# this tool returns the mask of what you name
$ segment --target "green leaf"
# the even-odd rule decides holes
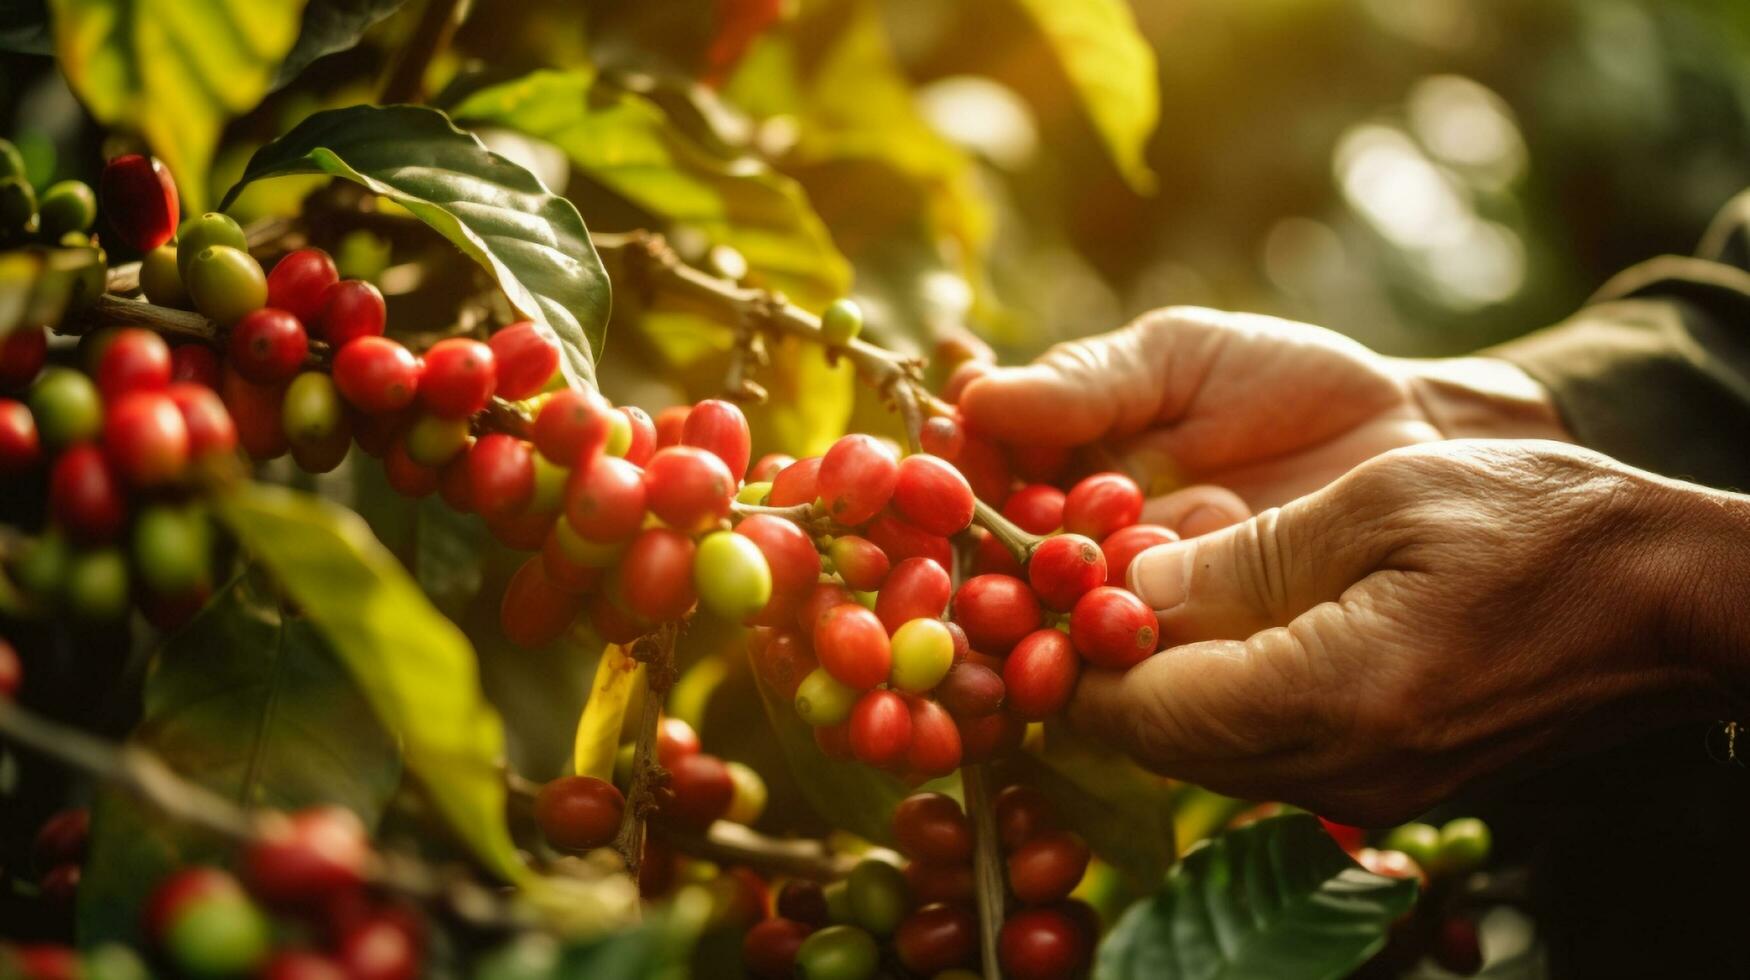
[[[1128,183],[1139,193],[1151,193],[1156,179],[1145,160],[1145,150],[1159,120],[1159,79],[1154,51],[1140,32],[1126,0],[1078,0],[1072,4],[1056,0],[1014,0],[1038,28],[1062,66],[1092,122]]]
[[[639,683],[641,665],[617,645],[607,645],[599,658],[593,683],[576,729],[573,767],[574,773],[611,781],[627,707]]]
[[[576,206],[550,191],[529,171],[488,150],[476,137],[453,126],[442,112],[420,107],[363,105],[315,113],[253,155],[240,181],[228,191],[221,206],[228,206],[248,183],[272,177],[317,173],[350,179],[406,208],[489,271],[517,311],[556,335],[564,355],[561,363],[572,386],[594,387],[594,361],[604,341],[610,302],[610,284]]]
[[[168,637],[154,658],[145,689],[143,719],[130,741],[153,752],[184,777],[242,806],[292,809],[323,803],[343,805],[373,825],[398,783],[401,771],[400,752],[320,635],[307,622],[287,618],[239,579],[226,586],[188,626]],[[79,892],[81,938],[133,940],[142,901],[163,875],[181,863],[227,857],[228,845],[188,829],[123,795],[105,794],[96,805],[92,849]]]
[[[490,546],[490,535],[483,522],[474,516],[456,511],[437,497],[426,497],[414,507],[414,571],[419,585],[436,606],[453,620],[457,620],[480,591],[484,580],[484,560]],[[405,498],[400,498],[402,507],[406,506]]]
[[[1414,880],[1386,878],[1361,869],[1322,829],[1314,816],[1301,814],[1269,819],[1219,836],[1188,853],[1158,893],[1127,911],[1101,944],[1094,972],[1095,980],[1241,980],[1266,977],[1276,980],[1315,980],[1344,977],[1384,946],[1391,924],[1413,905],[1418,890]]]
[[[242,545],[265,566],[313,624],[326,636],[383,722],[402,741],[407,764],[458,838],[467,843],[484,866],[512,881],[525,882],[531,876],[517,855],[506,824],[506,791],[500,767],[505,749],[502,721],[482,694],[474,653],[463,633],[432,606],[413,579],[351,510],[271,485],[244,484],[217,500],[215,509]]]
[[[101,295],[105,287],[107,269],[102,250],[95,248],[48,248],[33,246],[0,253],[0,337],[23,325],[55,325],[69,309],[87,304]]]
[[[57,57],[68,82],[100,123],[137,127],[176,178],[185,206],[194,213],[205,209],[209,166],[222,128],[229,119],[252,109],[269,89],[279,65],[296,40],[304,0],[51,0]]]
[[[849,289],[851,270],[797,184],[752,157],[726,158],[708,150],[677,127],[654,101],[600,80],[592,70],[575,69],[567,71],[542,71],[473,93],[453,110],[457,119],[515,129],[559,146],[583,174],[661,220],[700,233],[711,242],[733,246],[746,258],[757,282],[781,290],[801,304],[817,310]]]
[[[404,4],[406,0],[310,0],[303,14],[297,41],[280,66],[273,83],[275,89],[286,85],[313,61],[320,57],[353,47],[370,27],[387,17]]]

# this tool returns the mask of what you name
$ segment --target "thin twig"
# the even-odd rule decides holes
[[[405,43],[381,91],[379,101],[383,104],[418,102],[424,99],[424,77],[433,60],[447,47],[455,32],[468,14],[469,0],[427,0],[412,34]]]
[[[976,902],[980,923],[982,974],[988,980],[1000,980],[1002,975],[998,954],[998,938],[1006,913],[1006,890],[1003,861],[997,836],[994,808],[989,788],[989,775],[985,766],[979,764],[963,767],[961,771],[966,810],[971,820],[974,838],[974,870]]]
[[[630,875],[635,881],[639,876],[648,820],[655,810],[655,791],[660,780],[666,779],[666,772],[655,760],[658,723],[661,708],[675,677],[673,654],[679,629],[671,625],[639,641],[632,649],[632,656],[644,663],[646,684],[633,761],[633,773],[620,828],[613,845],[624,861]]]
[[[663,837],[683,854],[712,861],[724,866],[741,865],[770,874],[828,882],[845,878],[858,861],[853,855],[830,851],[819,841],[796,839],[779,839],[766,836],[742,825],[719,820],[704,835],[691,835],[665,831]]]
[[[1011,554],[1018,562],[1025,566],[1033,550],[1045,538],[1027,532],[1004,517],[993,507],[984,501],[975,498],[973,523],[991,533]]]

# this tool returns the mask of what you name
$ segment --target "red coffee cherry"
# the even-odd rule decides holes
[[[951,621],[945,623],[953,644],[952,663],[958,664],[966,661],[970,653],[970,643],[963,628]]]
[[[238,433],[231,414],[214,389],[191,382],[176,382],[167,387],[164,393],[176,406],[181,414],[188,434],[189,454],[192,459],[199,460],[212,453],[227,454],[235,451],[238,441]]]
[[[343,967],[336,961],[328,957],[311,951],[295,949],[283,949],[274,953],[260,971],[260,980],[347,980],[347,975]]]
[[[818,472],[822,462],[822,457],[808,457],[796,461],[781,469],[772,479],[772,486],[767,499],[768,506],[783,507],[814,502],[818,497]]]
[[[746,417],[740,408],[727,401],[713,399],[699,402],[686,414],[680,441],[682,445],[693,446],[710,452],[723,461],[733,479],[739,482],[746,473],[751,452],[751,435]]]
[[[1101,549],[1105,555],[1108,569],[1107,585],[1120,588],[1128,588],[1127,575],[1129,566],[1141,552],[1158,545],[1178,541],[1180,535],[1169,529],[1158,525],[1138,524],[1119,529],[1106,537],[1101,543]]]
[[[955,460],[955,466],[965,475],[977,498],[999,508],[1005,505],[1014,480],[1006,455],[1000,447],[984,439],[969,437]]]
[[[655,623],[678,619],[693,607],[697,598],[691,572],[696,549],[693,541],[685,535],[667,528],[650,528],[638,534],[633,540],[619,566],[620,597],[631,612]]]
[[[1446,917],[1440,922],[1434,941],[1433,958],[1444,969],[1461,976],[1470,976],[1480,972],[1484,963],[1477,926],[1474,921],[1462,915],[1454,914]]]
[[[625,801],[620,791],[610,783],[591,776],[565,776],[544,785],[537,796],[535,807],[536,819],[546,840],[556,849],[577,851],[588,850],[609,845],[616,835],[623,817]]]
[[[971,524],[974,508],[972,489],[962,474],[945,460],[926,454],[915,454],[900,461],[892,495],[893,508],[910,523],[926,533],[942,536],[956,534]]]
[[[947,573],[940,564],[928,558],[909,558],[898,563],[888,575],[877,598],[875,614],[890,633],[914,618],[938,619],[945,612],[952,594],[952,585]]]
[[[953,665],[933,693],[943,706],[958,719],[980,718],[1001,709],[1005,696],[1003,680],[996,672],[981,664],[966,662]]]
[[[829,545],[828,553],[835,569],[848,587],[860,591],[871,591],[879,588],[889,573],[890,563],[886,553],[868,539],[853,535],[845,535],[837,538]]]
[[[816,582],[821,570],[820,558],[810,538],[794,522],[772,515],[756,514],[741,521],[735,528],[735,532],[751,539],[759,548],[772,573],[772,598],[767,608],[790,609],[806,595]]]
[[[1044,619],[1037,598],[1027,584],[1015,578],[1001,575],[980,575],[964,582],[954,597],[952,614],[954,621],[963,628],[973,648],[995,656],[1005,654],[1023,638],[1039,628]]]
[[[228,345],[229,361],[245,379],[257,384],[274,384],[290,380],[300,369],[308,352],[308,340],[303,326],[292,314],[280,309],[265,307],[246,314],[233,325]]]
[[[238,440],[250,457],[256,460],[272,459],[285,454],[289,448],[282,417],[285,385],[265,386],[250,383],[227,364],[221,379],[220,395],[234,425]]]
[[[1059,825],[1055,809],[1047,797],[1036,788],[1022,784],[1013,784],[1000,791],[993,803],[999,839],[1005,852],[1012,852],[1038,836],[1057,829]]]
[[[76,540],[86,544],[99,544],[112,540],[121,529],[127,514],[127,503],[120,481],[100,451],[91,444],[83,443],[68,447],[56,460],[51,470],[49,486],[49,505],[53,520]]]
[[[1140,516],[1143,503],[1143,495],[1139,486],[1127,476],[1113,471],[1086,477],[1074,486],[1066,496],[1063,523],[1066,531],[1101,540],[1121,528],[1136,523]]]
[[[849,742],[848,721],[833,725],[815,727],[812,733],[817,746],[823,754],[832,759],[848,760],[853,757]]]
[[[971,827],[959,803],[952,798],[940,793],[926,792],[906,797],[895,808],[892,820],[892,829],[898,849],[907,856],[921,861],[939,864],[962,864],[971,862],[973,844]]]
[[[535,474],[531,445],[505,433],[489,433],[479,437],[467,453],[469,498],[476,512],[488,517],[506,516],[520,512],[527,506],[534,493]]]
[[[554,393],[542,404],[535,421],[532,433],[534,444],[546,459],[560,467],[583,468],[601,453],[608,440],[611,429],[610,414],[614,410],[597,394],[570,389],[564,389]]]
[[[813,630],[814,647],[822,667],[838,681],[857,690],[868,690],[884,682],[890,673],[892,656],[888,632],[874,613],[859,605],[846,603],[827,610]]]
[[[478,341],[466,338],[452,337],[439,341],[424,353],[425,367],[417,387],[420,404],[432,415],[447,419],[467,418],[482,410],[497,387],[496,362],[490,347]]]
[[[286,311],[303,323],[316,323],[324,310],[327,290],[338,282],[338,273],[332,258],[323,249],[311,247],[295,250],[282,257],[267,275],[268,307]]]
[[[177,871],[161,881],[153,891],[142,912],[142,926],[147,938],[155,944],[162,943],[170,927],[185,909],[204,900],[215,898],[242,901],[244,897],[242,886],[230,873],[214,867],[192,866]]]
[[[745,480],[750,483],[772,481],[778,472],[795,462],[794,457],[780,453],[767,453],[759,458],[751,467]]]
[[[789,879],[783,884],[778,893],[775,906],[777,915],[810,927],[824,926],[829,920],[829,907],[822,887],[819,883],[805,879]]]
[[[352,980],[415,980],[420,970],[420,955],[416,938],[405,924],[390,916],[378,916],[348,931],[341,939],[336,957]]]
[[[585,611],[591,626],[605,642],[619,644],[629,643],[650,632],[655,627],[623,608],[604,590],[587,598],[585,605]]]
[[[549,528],[540,547],[540,558],[547,577],[552,583],[571,595],[582,596],[592,591],[600,583],[603,573],[603,569],[579,563],[568,554],[555,528]]]
[[[924,976],[973,965],[976,958],[978,935],[978,922],[973,912],[964,906],[936,903],[922,906],[899,924],[894,936],[894,945],[901,963],[914,974]]]
[[[820,666],[808,644],[801,635],[789,629],[777,629],[763,647],[750,653],[757,674],[774,695],[785,701],[794,701],[800,681]]]
[[[838,582],[817,582],[798,606],[796,624],[802,636],[813,642],[816,630],[828,612],[840,605],[846,604],[857,605],[856,598],[849,590]]]
[[[538,555],[525,561],[507,584],[500,603],[500,622],[502,631],[511,642],[526,649],[537,649],[547,646],[561,637],[582,609],[582,603],[571,591],[560,587],[547,576],[542,559]]]
[[[193,383],[216,391],[220,382],[220,366],[217,354],[209,347],[201,343],[186,343],[171,349],[171,384],[182,382]]]
[[[1068,611],[1087,592],[1106,583],[1108,571],[1104,553],[1093,540],[1076,534],[1061,534],[1046,538],[1035,547],[1029,559],[1027,569],[1030,584],[1040,599],[1048,608],[1058,611]]]
[[[171,356],[169,347],[156,333],[140,328],[124,328],[115,332],[105,347],[98,361],[95,380],[104,401],[113,401],[132,391],[161,389],[168,385],[171,377]]]
[[[881,513],[865,527],[863,535],[882,549],[892,563],[897,563],[914,558],[924,558],[934,561],[943,568],[953,567],[952,545],[947,538],[928,533],[888,513]]]
[[[904,760],[912,741],[911,713],[904,699],[896,693],[888,690],[871,690],[863,695],[852,710],[848,731],[851,749],[856,758],[871,766],[884,768]]]
[[[372,283],[348,278],[332,284],[321,294],[321,311],[310,323],[315,334],[326,340],[338,351],[357,339],[368,337],[380,337],[384,332],[386,321],[386,306],[379,290]]]
[[[1029,533],[1044,535],[1057,531],[1062,525],[1066,495],[1055,487],[1044,484],[1030,484],[1015,491],[1002,508],[1003,516]]]
[[[442,500],[453,509],[462,513],[473,513],[472,493],[470,484],[468,456],[474,442],[470,441],[467,448],[438,469],[438,492]]]
[[[680,444],[684,430],[685,420],[690,411],[690,406],[678,405],[662,409],[654,421],[656,436],[656,445],[658,449]]]
[[[855,434],[840,437],[822,458],[817,476],[817,490],[828,512],[836,521],[848,525],[862,524],[877,515],[892,497],[898,477],[899,464],[891,450],[879,440],[867,435]]]
[[[964,447],[965,441],[965,431],[958,419],[947,416],[933,416],[926,420],[920,432],[920,444],[923,451],[940,458],[951,461],[955,459]]]
[[[179,219],[179,199],[174,180],[165,166],[155,158],[137,154],[129,154],[114,158],[106,165],[99,179],[99,195],[103,210],[118,238],[134,250],[144,253],[163,245],[174,236]]]
[[[957,720],[962,742],[963,765],[985,762],[1020,748],[1027,727],[1023,721],[1006,712],[999,711],[977,718],[965,718]]]
[[[578,534],[591,541],[608,542],[623,540],[640,530],[646,513],[646,490],[642,474],[637,467],[620,458],[598,455],[591,464],[575,473],[567,490],[566,519]]]
[[[976,897],[976,881],[971,864],[945,865],[909,860],[903,869],[910,897],[920,905],[943,902],[973,905]]]
[[[190,455],[188,428],[175,402],[160,390],[139,390],[126,395],[109,405],[105,415],[103,438],[105,453],[114,470],[135,487],[160,487],[178,480],[186,470]]]
[[[12,399],[0,399],[0,474],[15,475],[34,470],[41,460],[41,444],[34,417],[26,404]]]
[[[648,508],[671,527],[688,534],[698,534],[710,528],[729,513],[737,484],[729,470],[716,455],[699,448],[683,445],[658,450],[648,461],[644,473]]]
[[[1031,721],[1042,720],[1062,712],[1071,695],[1079,672],[1079,661],[1068,637],[1058,630],[1046,628],[1030,633],[1014,647],[1004,665],[1003,674],[1007,710],[1020,718]]]
[[[21,390],[33,382],[46,362],[47,334],[41,326],[18,326],[10,333],[0,338],[0,390]]]
[[[41,876],[39,883],[39,893],[43,901],[52,907],[70,909],[76,897],[83,870],[79,864],[63,864],[51,869]]]
[[[635,406],[620,406],[617,410],[630,422],[631,440],[623,457],[637,466],[645,466],[658,448],[654,422],[644,410]]]
[[[703,753],[697,753],[679,758],[670,767],[669,786],[674,795],[673,801],[663,808],[662,815],[669,823],[696,832],[702,832],[727,813],[734,797],[734,782],[728,768],[718,757]]]
[[[439,474],[438,468],[421,464],[409,457],[404,443],[397,442],[384,457],[385,476],[392,489],[405,496],[417,498],[429,495],[438,488]]]
[[[84,860],[89,840],[90,814],[89,808],[79,807],[60,811],[50,816],[40,827],[33,840],[31,855],[34,866],[44,871],[66,864]],[[4,648],[9,651],[10,644]]]
[[[1108,586],[1102,586],[1087,593],[1077,601],[1070,617],[1070,635],[1076,650],[1087,660],[1098,666],[1114,669],[1125,669],[1147,658],[1156,650],[1159,641],[1158,626],[1154,612],[1133,593]]]
[[[1020,980],[1065,980],[1078,974],[1085,964],[1089,951],[1089,941],[1078,924],[1056,906],[1022,910],[1006,920],[999,935],[999,961],[1005,975]]]
[[[541,391],[560,369],[560,351],[556,342],[531,321],[520,321],[506,326],[494,333],[488,340],[497,364],[497,393],[506,400],[519,401],[530,397]]]
[[[665,715],[658,723],[656,753],[658,763],[665,768],[672,768],[680,759],[702,752],[702,742],[695,729],[683,719]]]
[[[333,364],[332,377],[345,399],[365,412],[372,414],[386,414],[398,411],[410,405],[416,396],[420,378],[420,364],[403,345],[387,338],[365,335],[339,346]]]
[[[1085,873],[1090,857],[1088,845],[1072,833],[1059,831],[1035,836],[1012,851],[1008,858],[1008,878],[1011,890],[1023,904],[1040,905],[1067,898]]]
[[[815,927],[787,918],[772,918],[755,924],[744,938],[742,948],[743,962],[749,973],[764,980],[786,980],[794,975],[797,950]]]
[[[259,837],[247,848],[243,857],[244,876],[252,893],[265,902],[280,907],[310,907],[362,886],[365,868],[370,859],[370,847],[365,828],[353,811],[335,805],[305,809],[285,818],[264,822]]]

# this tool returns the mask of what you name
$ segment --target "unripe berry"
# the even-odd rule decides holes
[[[237,440],[254,460],[277,458],[289,449],[283,423],[284,386],[264,386],[250,383],[227,364],[221,379],[221,394],[224,406],[232,421]]]
[[[521,321],[507,325],[496,332],[488,340],[497,364],[497,393],[508,401],[520,401],[539,393],[560,369],[560,352],[557,344],[531,321]]]
[[[319,806],[263,822],[256,840],[249,845],[243,856],[244,876],[252,893],[269,905],[290,908],[310,908],[360,887],[371,852],[364,825],[352,811],[340,806]]]
[[[132,549],[135,563],[147,588],[156,595],[164,597],[180,597],[190,595],[210,586],[210,536],[204,516],[197,509],[155,505],[144,509],[134,523]]]
[[[117,548],[102,548],[78,553],[69,564],[64,585],[64,597],[68,608],[75,618],[93,622],[103,622],[118,619],[128,611],[129,579],[126,559]]]
[[[735,761],[727,761],[726,765],[734,786],[731,804],[723,819],[746,826],[754,825],[763,813],[768,800],[768,790],[762,777],[751,766]]]
[[[566,518],[571,528],[584,538],[596,542],[613,542],[628,538],[639,530],[645,518],[647,493],[642,474],[636,466],[616,457],[598,455],[590,465],[575,472],[567,493]]]
[[[959,719],[980,718],[1001,709],[1005,696],[1005,689],[1001,677],[993,670],[981,664],[965,662],[953,664],[936,688],[935,695],[948,710]]]
[[[78,180],[62,180],[46,188],[39,200],[39,235],[45,240],[58,240],[70,233],[80,233],[89,230],[95,219],[97,204],[95,195],[89,186]]]
[[[271,936],[269,925],[258,909],[241,895],[214,895],[189,899],[167,923],[162,941],[170,960],[182,974],[203,977],[215,977],[249,973],[265,960],[270,950]]]
[[[338,272],[332,258],[323,249],[311,247],[295,250],[282,257],[267,274],[268,306],[287,311],[304,324],[314,324],[322,312],[326,290],[339,280]]]
[[[806,723],[817,728],[837,725],[847,720],[858,700],[859,692],[839,681],[822,667],[806,675],[797,686],[793,699],[798,716]]]
[[[1102,586],[1083,595],[1076,603],[1070,617],[1070,635],[1076,650],[1092,664],[1111,669],[1127,669],[1154,653],[1159,641],[1158,626],[1154,612],[1133,593],[1108,586]]]
[[[970,525],[975,507],[972,491],[964,476],[945,460],[926,454],[914,454],[901,461],[892,494],[893,508],[909,522],[926,533],[942,536],[956,534]]]
[[[320,296],[320,311],[311,323],[311,330],[339,350],[358,338],[382,336],[386,322],[386,306],[379,290],[371,283],[356,279],[344,279],[329,285]]]
[[[188,266],[185,276],[185,284],[197,310],[203,315],[223,326],[232,325],[249,313],[265,306],[267,293],[265,277],[257,261],[244,250],[216,244],[201,251]]]
[[[898,462],[887,446],[871,436],[855,434],[839,438],[822,459],[817,478],[819,495],[833,519],[848,526],[861,524],[878,514],[892,496],[898,477]]]
[[[333,377],[342,394],[350,403],[370,414],[388,414],[406,407],[414,400],[419,384],[419,364],[410,352],[398,342],[377,336],[362,336],[338,347],[333,366]]]
[[[797,950],[795,975],[806,980],[868,980],[876,975],[879,962],[879,950],[873,938],[866,931],[846,925],[833,925],[819,930],[808,936]]]
[[[507,584],[500,603],[500,625],[507,639],[524,649],[538,649],[554,642],[563,635],[582,609],[582,603],[572,592],[559,586],[547,576],[542,558],[536,556],[525,561]]]
[[[97,436],[102,426],[103,402],[95,385],[80,371],[62,367],[52,367],[43,371],[32,388],[27,399],[42,442],[48,449],[57,449]]]
[[[25,403],[10,399],[0,399],[0,475],[14,476],[34,470],[42,459],[40,440],[34,418]]]
[[[18,325],[10,333],[0,336],[0,390],[19,390],[29,385],[37,376],[46,361],[47,337],[46,332],[41,326],[27,325]]]
[[[192,216],[181,224],[177,232],[178,269],[185,283],[189,280],[189,271],[196,257],[208,247],[224,246],[243,252],[248,252],[247,239],[240,225],[228,215],[218,212],[208,212],[201,215]]]
[[[119,478],[98,448],[89,444],[79,444],[65,450],[56,460],[51,470],[49,488],[49,505],[52,518],[75,540],[84,543],[100,543],[110,541],[119,532],[126,518],[127,506]]]
[[[475,511],[487,517],[506,516],[521,512],[533,498],[535,478],[531,445],[505,433],[489,433],[479,437],[468,451],[467,457],[469,496]]]
[[[1079,598],[1091,590],[1104,584],[1108,574],[1104,553],[1093,540],[1076,534],[1061,534],[1046,538],[1035,546],[1028,561],[1027,569],[1030,585],[1047,608],[1062,612],[1071,609]]]
[[[718,457],[725,465],[733,480],[739,482],[746,473],[751,453],[751,435],[746,417],[740,408],[727,401],[713,399],[699,402],[687,414],[682,431],[681,444],[700,448]]]
[[[1091,475],[1075,485],[1066,496],[1064,508],[1064,530],[1083,535],[1098,541],[1122,528],[1136,523],[1141,513],[1144,498],[1139,486],[1129,477],[1113,472]]]
[[[1040,535],[1050,534],[1058,530],[1063,522],[1063,512],[1066,498],[1064,492],[1046,484],[1030,484],[1015,491],[1004,504],[1002,510],[1003,516],[1027,532]]]
[[[848,902],[851,921],[877,935],[889,936],[904,917],[910,905],[903,874],[894,865],[882,860],[868,858],[855,865],[846,881]]]
[[[874,612],[882,624],[891,632],[914,620],[940,618],[946,609],[952,594],[952,586],[948,574],[940,564],[928,558],[909,558],[898,563],[887,576],[878,595]]]
[[[818,472],[822,461],[821,457],[808,457],[796,461],[781,469],[772,479],[772,487],[767,500],[769,506],[784,507],[813,502],[818,498],[817,482]]]
[[[142,257],[139,272],[139,281],[143,292],[148,300],[156,305],[180,309],[187,309],[191,304],[178,267],[176,246],[171,243],[150,250]]]
[[[854,535],[844,535],[835,539],[827,550],[835,569],[848,587],[858,591],[872,591],[878,589],[889,573],[890,563],[886,553],[868,539]]]
[[[714,454],[698,448],[682,445],[660,450],[649,460],[644,472],[648,508],[668,525],[684,533],[697,534],[711,527],[729,513],[737,483],[723,462]]]
[[[1068,637],[1057,629],[1039,629],[1026,636],[1013,648],[1004,664],[1003,675],[1007,710],[1020,718],[1031,721],[1041,720],[1060,713],[1070,700],[1079,671],[1079,661]]]
[[[1012,577],[1000,575],[981,575],[965,581],[954,598],[952,614],[955,622],[963,628],[973,648],[997,656],[1007,653],[1024,637],[1038,629],[1044,619],[1037,599],[1026,583]]]
[[[220,366],[218,357],[211,347],[198,342],[181,344],[171,350],[171,383],[185,382],[197,384],[216,391],[220,382]]]
[[[1128,587],[1127,575],[1130,565],[1141,552],[1158,545],[1179,541],[1179,535],[1170,529],[1158,525],[1138,524],[1123,528],[1107,536],[1101,543],[1100,547],[1105,556],[1108,570],[1106,585],[1121,588]]]
[[[289,380],[301,368],[308,353],[308,338],[302,325],[296,317],[285,311],[268,306],[245,314],[232,328],[228,344],[230,362],[246,379],[258,384],[275,384]]]
[[[693,541],[685,535],[667,528],[654,527],[639,533],[633,540],[619,568],[620,597],[632,612],[650,621],[661,622],[678,619],[692,608],[697,598],[691,573],[696,550]]]
[[[700,540],[693,568],[695,585],[702,603],[715,614],[732,622],[739,622],[763,609],[772,596],[773,576],[759,545],[749,538],[730,531],[718,531],[707,535]]]
[[[532,432],[533,442],[544,457],[559,466],[577,468],[587,467],[604,450],[612,425],[610,418],[614,410],[597,393],[563,389],[554,393],[543,402],[536,416]]]
[[[99,181],[102,208],[118,238],[134,250],[144,252],[157,248],[170,240],[175,233],[179,216],[179,199],[174,181],[169,172],[157,159],[138,154],[129,154],[112,159],[105,167]]]
[[[557,849],[581,851],[605,846],[611,843],[618,831],[623,815],[625,801],[620,791],[610,783],[591,776],[565,776],[543,785],[537,797],[535,807],[536,818],[547,841]]]
[[[449,462],[470,444],[469,423],[467,419],[444,419],[422,414],[409,428],[399,444],[410,461],[426,467],[437,467]]]
[[[887,631],[875,614],[859,605],[841,604],[826,611],[813,630],[814,648],[822,666],[839,681],[859,690],[866,690],[881,684],[888,678],[892,663],[892,654]]]
[[[446,338],[433,345],[424,355],[424,370],[419,383],[419,400],[426,411],[441,418],[466,418],[483,409],[496,388],[496,363],[490,347],[481,342],[465,338]]]
[[[953,639],[944,623],[936,619],[917,618],[906,622],[895,631],[891,638],[892,664],[889,681],[895,689],[913,693],[928,692],[940,683],[953,664]]]
[[[840,298],[833,301],[822,314],[821,319],[822,338],[827,345],[838,346],[847,345],[858,336],[863,324],[862,311],[856,302],[848,298]]]
[[[142,328],[124,328],[114,333],[98,361],[96,376],[98,390],[106,401],[114,401],[131,392],[163,389],[171,381],[171,353],[169,347],[156,333]]]

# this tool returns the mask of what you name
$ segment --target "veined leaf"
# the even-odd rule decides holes
[[[275,88],[286,85],[314,60],[328,54],[348,49],[357,43],[367,29],[387,17],[404,4],[407,0],[310,0],[304,11],[296,42],[280,66],[273,83]]]
[[[221,204],[227,207],[249,182],[286,175],[320,173],[352,180],[406,208],[492,273],[514,308],[553,333],[563,352],[562,366],[573,386],[594,387],[594,361],[604,341],[610,302],[610,284],[579,213],[569,201],[547,190],[532,173],[488,150],[476,137],[454,127],[442,113],[419,106],[358,106],[315,113],[256,153]]]
[[[1347,975],[1384,946],[1391,923],[1412,906],[1418,889],[1414,880],[1386,878],[1362,869],[1322,830],[1315,816],[1300,814],[1265,820],[1221,835],[1188,853],[1156,895],[1130,908],[1101,944],[1094,972],[1095,980],[1243,980],[1266,977],[1276,980],[1334,980]]]
[[[240,805],[290,810],[317,804],[342,804],[373,825],[400,779],[400,752],[327,644],[307,622],[289,618],[255,595],[241,578],[224,588],[188,626],[170,635],[156,655],[146,684],[143,720],[130,740],[151,750],[184,777]],[[82,940],[134,940],[142,900],[165,874],[185,862],[226,858],[228,847],[119,794],[105,794],[96,805],[92,850],[79,891]]]
[[[281,61],[296,41],[304,0],[50,0],[58,61],[71,86],[100,123],[136,126],[175,176],[185,205],[195,213],[206,209],[208,167],[222,128],[230,118],[252,109],[269,88]]]
[[[463,633],[433,607],[410,576],[355,513],[316,498],[275,487],[247,483],[218,499],[215,508],[234,535],[273,575],[315,627],[325,635],[386,727],[403,741],[406,762],[459,839],[468,843],[482,864],[511,881],[526,882],[531,876],[517,855],[505,821],[506,791],[501,769],[505,738],[500,718],[482,694],[473,651]]]
[[[1057,0],[1014,0],[1038,28],[1077,91],[1084,108],[1127,182],[1139,193],[1152,192],[1156,180],[1143,157],[1159,118],[1158,72],[1154,51],[1140,34],[1126,0],[1079,0],[1070,4]]]
[[[574,756],[574,773],[611,781],[627,707],[639,682],[642,666],[619,646],[610,644],[604,648],[598,662],[595,677],[576,730]]]

